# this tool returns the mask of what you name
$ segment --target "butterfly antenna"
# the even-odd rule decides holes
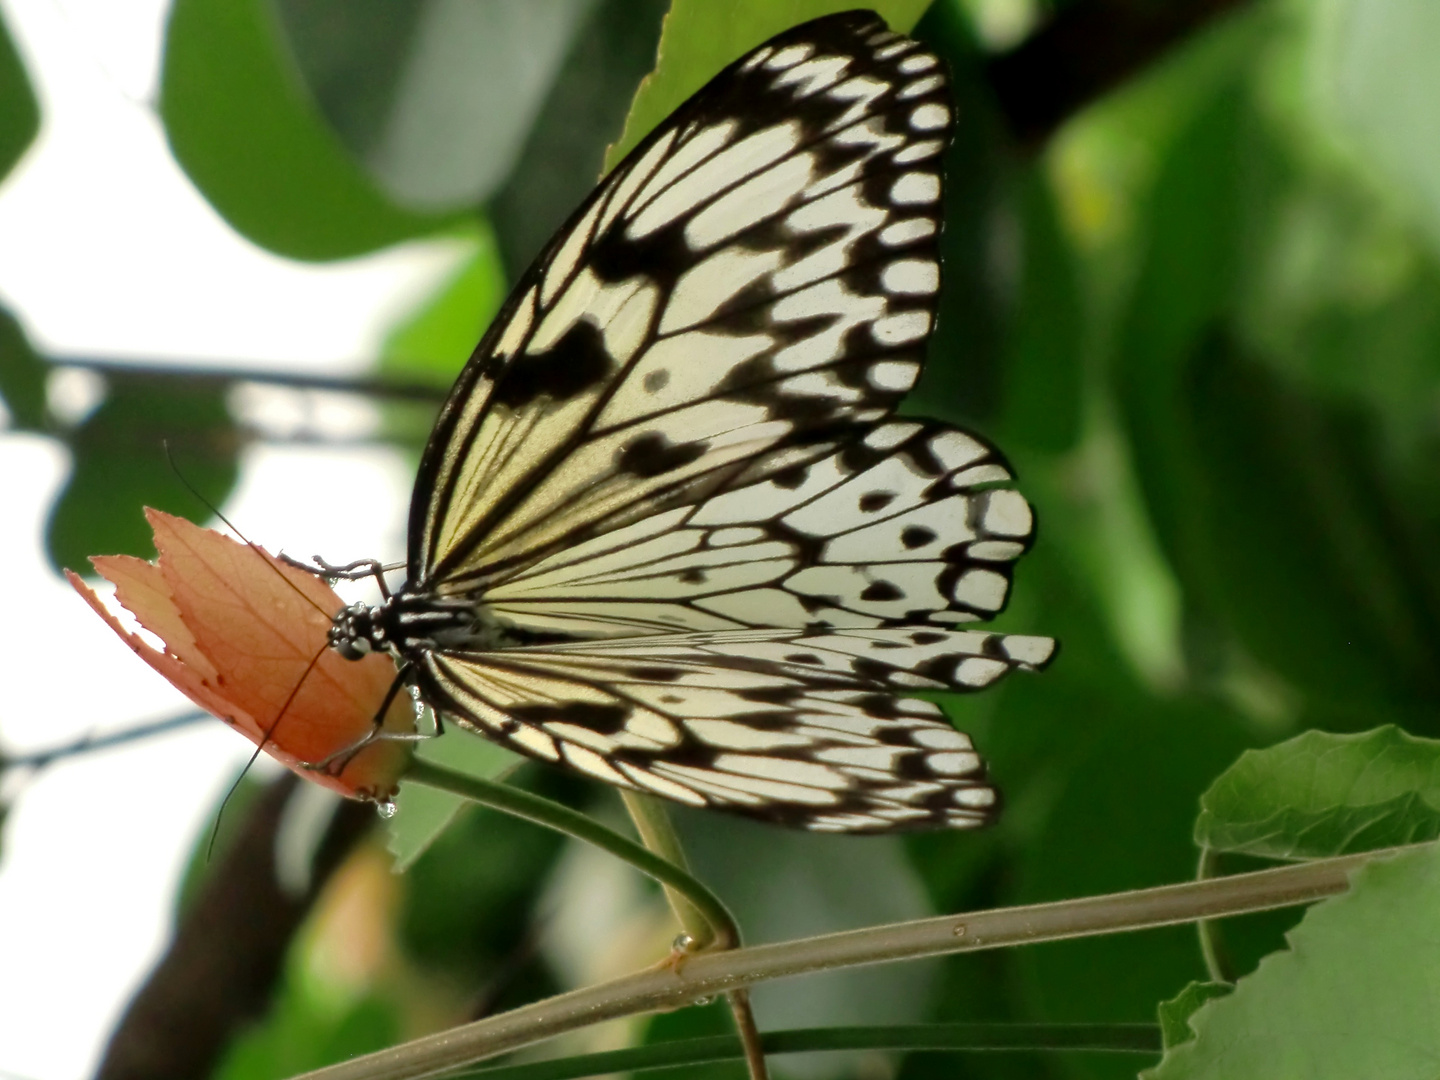
[[[225,810],[249,771],[254,765],[266,744],[271,741],[278,727],[309,675],[329,646],[327,645],[316,652],[284,702],[240,773],[236,778],[224,797],[215,818],[206,852],[207,864],[212,857]]]
[[[279,576],[281,580],[305,602],[328,619],[333,613],[326,611],[275,566],[270,557],[256,544],[252,541],[212,502],[197,489],[181,472],[175,460],[168,440],[162,440],[162,445],[170,467],[181,484],[188,491],[243,542],[249,548],[256,552],[270,569]]]

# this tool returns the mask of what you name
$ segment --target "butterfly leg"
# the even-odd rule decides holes
[[[358,753],[373,743],[385,741],[418,742],[433,738],[444,732],[437,713],[435,717],[435,732],[414,731],[410,732],[387,731],[384,727],[384,720],[397,696],[409,681],[409,665],[403,665],[394,679],[374,717],[371,730],[364,736],[350,745],[334,752],[318,762],[307,763],[306,768],[336,776],[340,775]]]
[[[331,581],[338,580],[362,580],[368,577],[374,578],[383,596],[388,599],[391,594],[384,577],[385,571],[395,567],[387,567],[378,560],[372,559],[362,559],[343,565],[332,564],[315,554],[310,562],[300,560],[281,552],[278,558],[288,565]]]

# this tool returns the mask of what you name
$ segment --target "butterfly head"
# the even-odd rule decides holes
[[[385,605],[374,607],[359,601],[344,608],[333,617],[328,633],[328,644],[348,660],[358,660],[373,652],[390,649],[389,638],[382,615]]]

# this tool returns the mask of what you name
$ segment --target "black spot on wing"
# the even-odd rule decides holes
[[[640,477],[649,478],[682,468],[703,456],[706,448],[701,444],[674,444],[662,432],[649,432],[630,441],[616,456],[616,465],[622,471]]]
[[[902,543],[906,548],[911,550],[922,547],[932,542],[937,538],[937,534],[932,530],[923,526],[911,525],[903,528],[900,539]]]
[[[517,719],[530,724],[540,724],[546,722],[566,722],[587,728],[601,734],[614,734],[623,730],[631,711],[627,706],[575,701],[513,705],[508,711]]]
[[[859,509],[865,512],[875,512],[882,509],[895,499],[894,492],[876,491],[864,494],[858,501]]]
[[[629,669],[632,677],[646,681],[659,682],[672,682],[681,678],[684,673],[681,669],[661,666],[641,666]]]
[[[601,331],[590,321],[582,319],[576,323],[547,351],[519,356],[496,385],[492,397],[496,404],[519,409],[530,405],[543,396],[556,401],[567,401],[604,382],[610,373],[611,359],[604,346]]]
[[[860,594],[861,600],[880,602],[899,600],[904,597],[904,592],[891,582],[885,581],[873,581]]]

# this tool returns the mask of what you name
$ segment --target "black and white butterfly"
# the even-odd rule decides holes
[[[1052,639],[958,629],[1005,606],[1012,564],[1033,540],[1033,515],[998,452],[972,433],[892,413],[918,377],[939,291],[940,163],[952,116],[940,60],[866,11],[817,19],[778,36],[725,69],[667,119],[604,179],[524,275],[450,391],[422,460],[410,509],[408,583],[377,606],[353,605],[336,616],[330,642],[348,656],[387,649],[436,714],[531,756],[622,787],[817,831],[868,832],[981,825],[998,802],[974,748],[918,690],[981,690],[1016,668],[1041,668],[1056,650]]]

